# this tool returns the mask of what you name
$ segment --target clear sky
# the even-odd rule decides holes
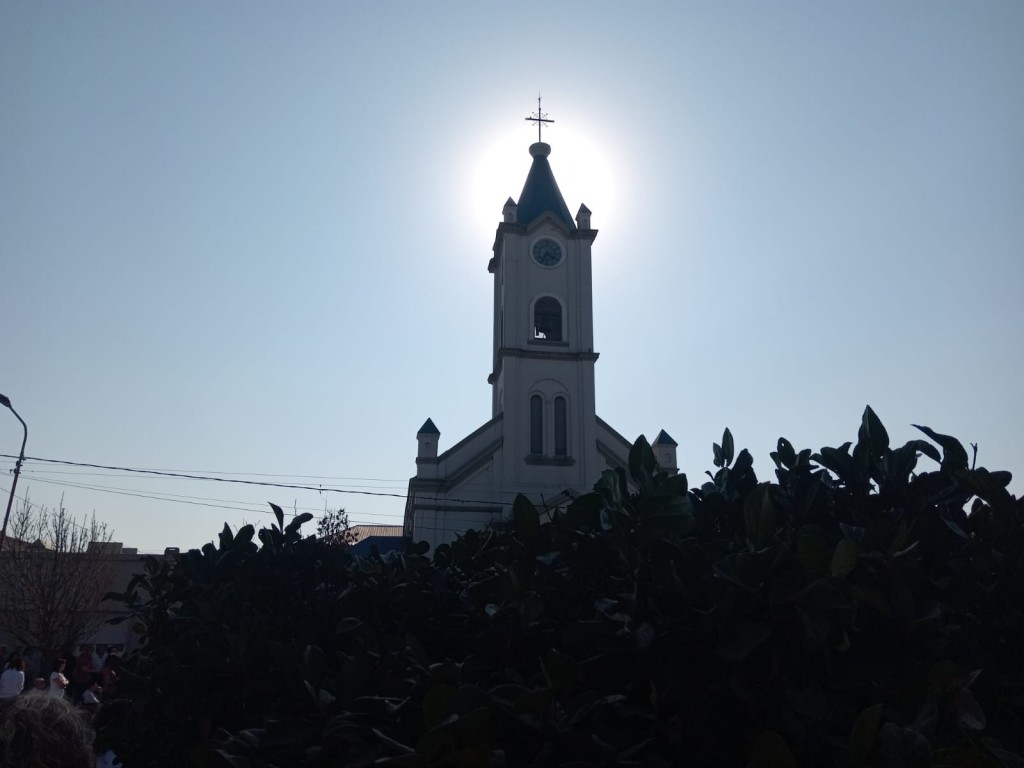
[[[726,425],[767,480],[777,437],[814,449],[855,439],[863,406],[870,403],[899,443],[916,436],[912,422],[979,444],[979,464],[1015,472],[1014,492],[1024,490],[1024,3],[1018,2],[463,2],[8,2],[0,4],[0,385],[29,426],[28,455],[76,462],[326,486],[396,496],[326,493],[131,476],[120,472],[27,462],[17,490],[38,503],[98,514],[126,544],[145,550],[202,545],[227,522],[268,522],[266,501],[318,512],[343,505],[355,523],[400,523],[420,425],[430,416],[441,430],[442,451],[488,419],[492,285],[486,267],[503,201],[522,189],[536,132],[524,121],[540,91],[552,119],[550,162],[572,212],[583,202],[593,211],[597,412],[629,439],[665,428],[679,443],[679,465],[697,485]],[[22,428],[10,413],[0,413],[0,453],[17,454]],[[4,500],[14,461],[0,458]]]

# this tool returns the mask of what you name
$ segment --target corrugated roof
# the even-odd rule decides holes
[[[369,537],[401,537],[403,533],[403,526],[399,525],[355,525],[350,527],[350,531],[353,535],[353,543],[361,541]]]

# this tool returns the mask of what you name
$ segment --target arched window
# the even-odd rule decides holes
[[[554,399],[554,452],[555,456],[568,456],[567,431],[567,405],[565,397],[559,396]]]
[[[543,401],[540,395],[533,395],[530,399],[530,453],[534,455],[543,455]]]
[[[558,300],[550,296],[543,296],[534,303],[534,338],[558,341],[562,341],[562,308]]]

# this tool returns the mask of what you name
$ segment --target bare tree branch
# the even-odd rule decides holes
[[[77,521],[61,502],[59,508],[36,507],[26,498],[14,512],[9,528],[10,532],[4,551],[0,555],[0,626],[21,644],[35,646],[51,654],[74,645],[97,630],[103,619],[97,609],[113,575],[113,563],[105,550],[113,535],[106,525],[97,521],[94,514]]]

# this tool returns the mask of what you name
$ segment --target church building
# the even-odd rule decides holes
[[[516,494],[525,493],[539,509],[552,510],[591,490],[605,468],[626,467],[631,443],[595,414],[595,365],[599,354],[593,350],[592,249],[598,231],[591,228],[591,212],[582,204],[573,219],[557,185],[548,159],[552,147],[539,141],[529,148],[533,163],[517,202],[509,198],[503,209],[487,271],[493,276],[493,356],[488,380],[492,388],[492,418],[446,450],[439,453],[440,432],[429,417],[417,433],[416,475],[409,482],[403,535],[416,541],[428,541],[433,549],[471,528],[482,530],[509,517]],[[652,447],[661,468],[676,472],[676,443],[662,430]]]

